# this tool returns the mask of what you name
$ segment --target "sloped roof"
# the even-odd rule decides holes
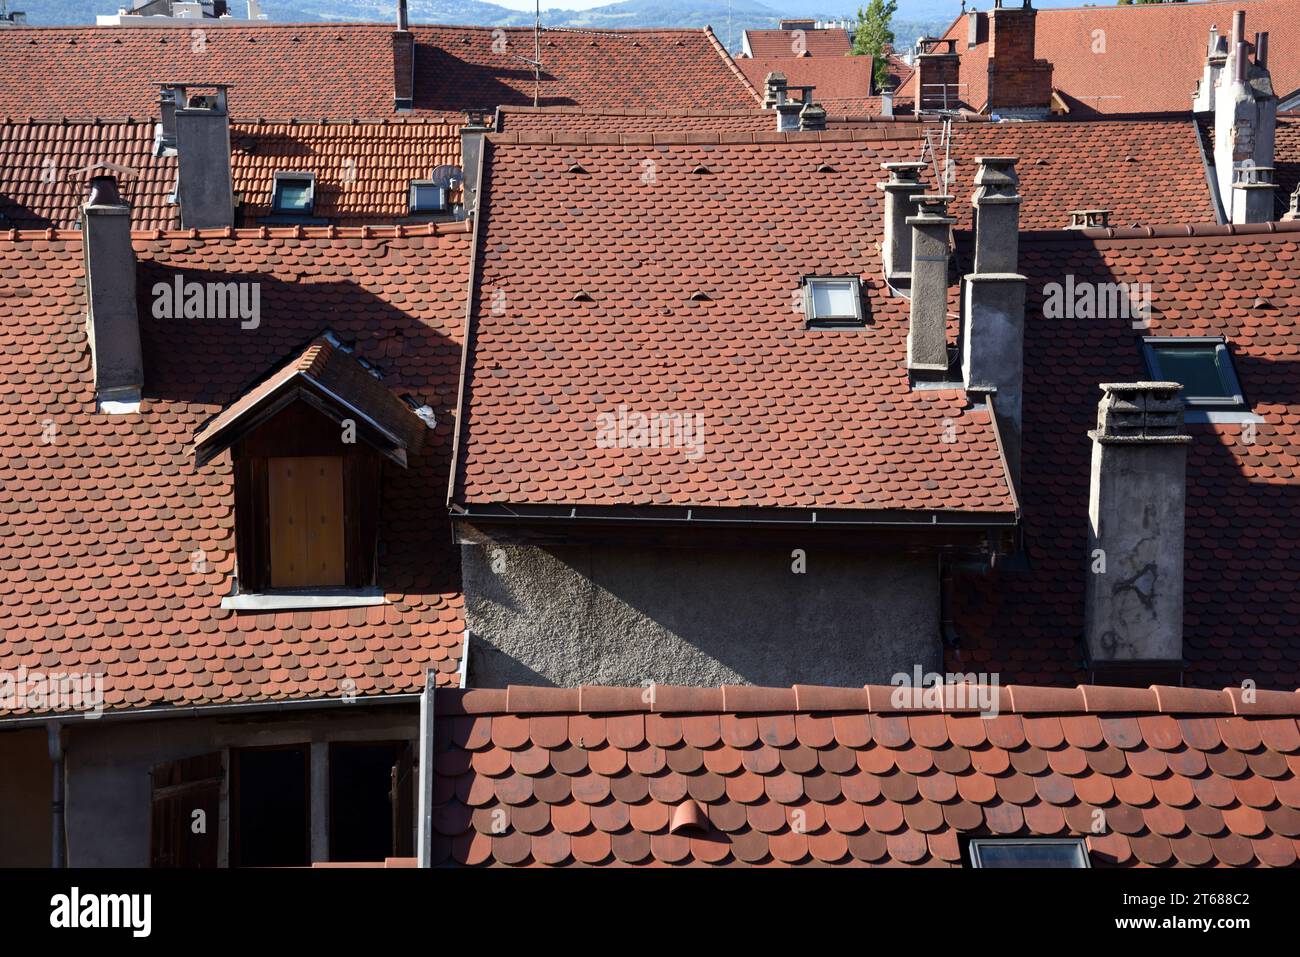
[[[1141,335],[1224,335],[1256,423],[1250,433],[1240,424],[1188,424],[1193,441],[1187,463],[1184,632],[1185,682],[1203,688],[1251,681],[1261,688],[1300,688],[1300,576],[1295,543],[1300,540],[1300,286],[1300,222],[1249,226],[1208,226],[1022,234],[1020,268],[1028,276],[1021,501],[1027,568],[1004,568],[956,585],[959,654],[950,654],[952,668],[999,671],[1003,681],[1056,685],[1081,678],[1087,516],[1091,446],[1086,433],[1095,426],[1100,383],[1147,379],[1139,344]],[[1151,283],[1151,329],[1136,332],[1128,319],[1077,318],[1045,319],[1041,311],[1045,285],[1070,274],[1076,282]]]
[[[412,26],[416,41],[415,108],[421,110],[491,109],[501,105],[533,105],[536,90],[540,106],[582,106],[590,108],[741,109],[757,105],[759,98],[710,29],[631,29],[595,32],[548,28],[540,34],[541,82],[535,84],[534,69],[519,58],[534,58],[533,28]]]
[[[1294,866],[1300,844],[1300,695],[1263,692],[1249,705],[1239,690],[994,687],[1000,714],[986,718],[972,708],[894,708],[892,688],[728,688],[654,688],[653,702],[643,688],[448,690],[435,692],[433,864],[478,866],[961,866],[968,837],[1083,837],[1093,866]],[[675,812],[688,800],[699,805],[701,827],[673,828]]]
[[[791,57],[801,51],[806,51],[809,57],[841,57],[850,53],[852,46],[849,31],[839,28],[797,30],[770,29],[766,30],[745,30],[752,57]]]
[[[825,99],[867,98],[871,95],[873,58],[865,56],[810,57],[792,57],[787,55],[782,57],[739,58],[736,62],[757,90],[763,91],[766,77],[770,72],[780,72],[786,76],[790,87],[811,85],[816,87],[813,94],[814,100],[821,104]]]
[[[505,134],[488,138],[490,168],[483,186],[471,350],[463,400],[455,502],[644,506],[733,506],[1010,514],[1015,508],[990,416],[983,407],[969,408],[962,390],[912,391],[904,363],[908,303],[884,287],[878,254],[881,162],[913,156],[917,143],[840,131],[823,134],[705,134],[582,136],[531,144]],[[806,329],[798,296],[805,275],[860,276],[869,317],[864,329]],[[622,411],[648,416],[694,415],[705,432],[694,450],[665,440],[652,447],[608,420],[604,443],[601,421]]]
[[[1300,59],[1286,53],[1300,48],[1300,0],[1211,0],[1207,2],[1091,6],[1037,9],[1035,56],[1053,64],[1052,85],[1070,104],[1072,115],[1190,112],[1194,90],[1203,72],[1211,25],[1217,25],[1221,36],[1230,33],[1233,10],[1246,10],[1247,39],[1253,42],[1255,31],[1270,32],[1270,49],[1279,52],[1269,63],[1275,89],[1283,98],[1300,89]],[[969,48],[967,17],[956,18],[943,37],[957,40],[963,101],[973,109],[983,109],[987,99],[988,38]],[[1098,30],[1105,41],[1104,53],[1093,52]]]
[[[755,107],[741,110],[712,111],[696,110],[677,111],[655,110],[593,110],[574,107],[549,107],[507,106],[497,111],[498,131],[511,134],[527,133],[530,138],[549,132],[567,136],[578,133],[605,135],[615,132],[644,133],[694,131],[711,132],[773,132],[776,128],[775,113]]]
[[[351,123],[236,121],[231,124],[232,186],[242,199],[240,215],[247,226],[270,214],[274,175],[281,171],[312,172],[317,178],[315,214],[339,226],[388,225],[407,219],[409,181],[428,177],[438,165],[460,165],[462,114]],[[89,180],[83,171],[98,162],[112,162],[133,171],[118,175],[120,189],[132,205],[132,226],[137,229],[170,229],[178,226],[178,207],[169,200],[176,182],[176,156],[154,156],[154,119],[98,122],[30,121],[0,123],[0,228],[72,228],[77,223]]]
[[[1277,188],[1277,206],[1283,214],[1289,207],[1291,197],[1300,186],[1300,113],[1285,113],[1278,116],[1275,134],[1275,181]]]
[[[359,362],[351,351],[340,348],[331,333],[316,338],[292,359],[263,381],[240,396],[204,427],[195,438],[196,460],[200,467],[232,444],[237,433],[268,404],[298,389],[307,388],[326,398],[326,407],[337,410],[340,418],[352,416],[362,419],[369,428],[359,430],[360,437],[381,441],[380,449],[404,467],[408,464],[407,453],[417,454],[423,446],[425,426],[409,407]]]
[[[104,672],[106,709],[332,696],[416,692],[430,667],[447,683],[456,683],[462,635],[458,553],[451,547],[444,502],[430,491],[446,484],[459,370],[469,238],[463,224],[382,229],[291,228],[135,234],[145,381],[141,412],[116,416],[96,413],[86,329],[80,232],[0,232],[0,273],[8,293],[0,299],[0,612],[0,670]],[[228,454],[199,469],[192,462],[192,443],[200,427],[326,329],[331,330],[384,375],[383,386],[432,406],[439,424],[406,469],[386,469],[382,490],[380,583],[389,603],[373,607],[253,614],[220,608],[235,569],[232,471]],[[151,289],[179,275],[190,281],[249,279],[259,282],[261,317],[257,329],[240,328],[239,320],[154,319]]]

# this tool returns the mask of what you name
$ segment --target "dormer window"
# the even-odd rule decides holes
[[[804,283],[804,314],[808,325],[817,327],[860,326],[864,325],[864,318],[860,279],[856,277],[807,277]]]
[[[409,213],[413,215],[443,212],[447,209],[447,190],[432,180],[415,180],[410,182],[409,193]]]
[[[967,850],[970,866],[974,868],[1080,869],[1092,866],[1083,838],[975,838],[970,840]]]
[[[1210,409],[1244,409],[1244,398],[1224,337],[1145,337],[1143,343],[1148,371],[1153,380],[1179,382],[1183,387],[1183,397],[1188,407]]]
[[[390,391],[348,351],[327,336],[313,342],[294,359],[232,403],[200,432],[195,443],[196,466],[202,467],[228,448],[234,473],[237,592],[222,601],[224,606],[239,609],[318,607],[324,604],[367,604],[382,600],[383,582],[379,580],[380,491],[384,468],[407,466],[408,454],[420,450],[427,426],[405,402]]]
[[[286,172],[276,172],[274,180],[272,203],[273,214],[277,215],[311,217],[314,211],[315,197],[315,175],[310,173]]]

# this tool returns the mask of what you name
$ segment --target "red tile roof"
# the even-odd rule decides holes
[[[340,226],[394,224],[408,217],[408,186],[412,179],[427,178],[437,165],[460,165],[460,132],[463,114],[441,117],[393,118],[378,122],[341,123],[249,121],[231,123],[233,189],[242,196],[241,217],[247,226],[270,214],[274,175],[279,171],[311,172],[317,176],[316,215]],[[176,157],[153,154],[155,122],[149,119],[99,122],[28,121],[0,124],[0,228],[74,228],[87,190],[86,168],[104,161],[132,170],[119,175],[120,186],[132,206],[133,228],[168,229],[177,227],[177,207],[169,200],[176,181]]]
[[[574,136],[571,143],[528,143],[504,135],[489,137],[490,168],[483,191],[470,364],[466,372],[456,503],[731,506],[958,511],[1006,515],[1015,508],[988,413],[968,406],[961,390],[911,391],[904,364],[907,304],[883,285],[878,249],[881,162],[913,156],[916,141],[871,139],[870,134],[848,131],[823,134],[771,134]],[[804,275],[861,276],[869,317],[865,329],[807,330],[798,297]],[[644,415],[698,414],[705,433],[698,448],[647,448],[633,435],[602,447],[600,423],[624,409]]]
[[[434,694],[433,864],[497,866],[961,866],[968,837],[1082,837],[1094,866],[1295,866],[1300,843],[1300,695],[1265,691],[1247,705],[1238,689],[1211,692],[1164,688],[1001,688],[996,718],[956,707],[899,710],[891,704],[894,688],[730,688],[625,688],[450,690]]]
[[[76,232],[0,232],[0,275],[9,293],[0,298],[0,644],[0,670],[104,672],[106,708],[363,695],[417,691],[430,667],[442,682],[456,683],[462,635],[459,567],[441,497],[429,493],[447,482],[451,426],[459,370],[469,234],[459,224],[385,229],[282,229],[136,234],[145,379],[142,411],[118,416],[97,413],[87,344],[81,235]],[[202,425],[309,341],[330,330],[383,374],[382,385],[432,406],[439,422],[408,469],[386,468],[382,495],[380,583],[389,603],[365,608],[243,613],[220,608],[234,569],[232,472],[228,454],[196,469],[191,444]],[[255,331],[203,320],[153,318],[150,289],[180,273],[188,280],[248,278],[260,282],[261,323]]]
[[[790,57],[806,50],[809,57],[841,57],[850,53],[852,45],[848,30],[837,28],[804,30],[746,30],[745,35],[749,44],[749,51],[753,58],[772,57]],[[748,58],[741,57],[738,62]]]
[[[592,110],[570,107],[503,107],[498,112],[498,131],[512,134],[527,133],[530,138],[547,133],[566,135],[584,133],[603,135],[611,133],[647,133],[693,131],[712,132],[747,132],[762,133],[776,131],[776,120],[774,112],[757,108],[723,111],[690,110],[679,112],[660,110]]]
[[[1279,52],[1270,62],[1275,90],[1284,98],[1300,89],[1300,58],[1286,54],[1300,48],[1300,0],[1214,0],[1210,2],[1088,6],[1037,10],[1035,56],[1053,63],[1052,84],[1070,104],[1073,113],[1131,114],[1138,113],[1190,112],[1193,92],[1203,71],[1211,25],[1217,25],[1221,36],[1230,33],[1233,10],[1246,10],[1247,39],[1253,41],[1255,31],[1271,32],[1270,49]],[[984,108],[987,99],[988,40],[967,48],[968,22],[963,14],[954,21],[943,37],[957,40],[963,101],[976,110]],[[1105,53],[1093,52],[1095,31],[1103,31]]]
[[[1277,205],[1280,212],[1285,212],[1289,207],[1291,197],[1300,185],[1300,113],[1279,114],[1275,136],[1275,180],[1277,188]]]
[[[234,83],[231,107],[234,118],[285,117],[376,120],[394,114],[392,27],[381,24],[264,24],[206,29],[193,36],[191,26],[36,28],[0,31],[0,58],[8,81],[0,89],[0,118],[99,118],[156,115],[157,80]],[[710,29],[622,30],[617,33],[548,29],[542,33],[541,104],[607,107],[729,109],[753,106],[758,98]],[[414,111],[438,113],[534,102],[533,72],[514,55],[533,56],[532,28],[412,26],[415,45]]]
[[[814,85],[813,99],[822,104],[826,99],[867,98],[871,95],[873,61],[871,57],[859,56],[813,57],[784,57],[742,58],[735,61],[757,90],[763,91],[766,77],[770,72],[780,72],[786,76],[790,87]]]
[[[413,26],[416,42],[416,109],[441,110],[492,109],[500,105],[533,105],[535,89],[541,106],[581,106],[591,108],[640,108],[721,110],[750,108],[761,101],[710,29],[629,29],[612,32],[545,28],[541,37],[541,84],[535,84],[533,70],[519,59],[534,57],[533,28]]]
[[[1025,353],[1023,469],[1021,499],[1028,570],[1006,569],[957,584],[959,653],[951,656],[952,668],[1001,672],[1002,680],[1053,685],[1081,678],[1084,576],[1081,560],[1089,495],[1090,445],[1086,434],[1095,424],[1100,382],[1140,381],[1148,376],[1129,319],[1044,319],[1040,311],[1045,284],[1071,274],[1077,282],[1151,283],[1152,335],[1225,335],[1243,388],[1258,421],[1251,436],[1240,424],[1191,424],[1186,519],[1184,647],[1188,685],[1219,687],[1251,680],[1260,688],[1300,687],[1300,577],[1295,543],[1300,540],[1300,291],[1300,222],[1242,227],[1166,227],[1156,230],[1063,232],[1021,236],[1020,269],[1029,277]]]

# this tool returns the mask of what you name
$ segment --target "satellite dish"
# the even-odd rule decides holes
[[[434,169],[430,178],[435,186],[446,189],[450,189],[459,186],[463,181],[463,172],[460,166],[453,165],[440,165]]]

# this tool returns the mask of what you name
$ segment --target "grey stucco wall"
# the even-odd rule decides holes
[[[570,546],[556,547],[465,545],[463,559],[471,686],[500,687],[509,684],[715,685],[725,683],[789,686],[794,683],[844,685],[887,682],[895,672],[939,668],[940,591],[937,559],[925,556],[877,556],[847,551],[807,549],[805,573],[794,574],[791,550],[778,548],[735,550]]]
[[[66,823],[69,866],[78,867],[145,867],[149,865],[150,770],[159,763],[231,748],[347,741],[415,740],[418,735],[418,706],[398,710],[361,705],[316,712],[266,713],[241,719],[196,717],[161,720],[84,720],[68,722]],[[313,812],[313,853],[316,860],[326,859],[315,852],[317,830],[325,825]],[[208,823],[210,827],[219,824],[225,837],[226,820]],[[313,808],[325,798],[313,793]],[[228,813],[223,796],[223,817]]]

